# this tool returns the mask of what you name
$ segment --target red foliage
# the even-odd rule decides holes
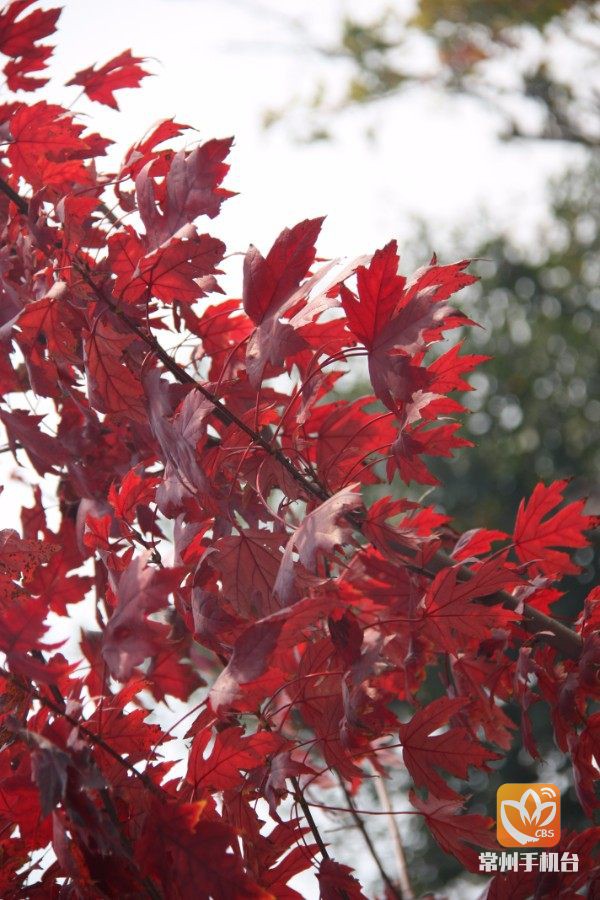
[[[5,140],[0,168],[1,418],[10,448],[41,477],[58,477],[58,512],[49,526],[39,489],[22,515],[22,531],[0,531],[0,891],[3,896],[223,898],[298,897],[288,881],[313,867],[322,898],[365,896],[349,865],[332,860],[311,814],[311,803],[328,800],[334,773],[351,797],[369,774],[403,762],[415,786],[406,814],[422,818],[442,849],[473,870],[479,849],[495,847],[489,819],[466,808],[470,769],[484,770],[509,750],[516,729],[504,706],[520,706],[525,747],[538,753],[527,709],[539,700],[550,704],[558,747],[571,754],[582,813],[582,830],[562,843],[586,854],[578,877],[532,876],[520,896],[569,896],[600,881],[600,865],[592,852],[598,831],[583,821],[597,813],[599,597],[593,590],[580,617],[568,628],[544,613],[561,595],[560,578],[577,570],[569,552],[588,543],[585,533],[594,523],[579,500],[563,504],[566,484],[539,485],[519,510],[514,537],[477,527],[459,536],[433,508],[382,494],[393,477],[435,484],[425,460],[466,444],[453,417],[464,410],[451,392],[468,389],[464,376],[484,358],[460,355],[460,343],[442,354],[429,352],[450,330],[472,324],[448,299],[474,280],[465,261],[443,267],[434,260],[408,280],[400,274],[396,242],[351,264],[318,261],[316,246],[322,218],[284,229],[265,256],[251,245],[244,258],[242,299],[214,299],[226,246],[195,227],[197,218],[215,218],[232,192],[223,186],[231,140],[214,140],[190,150],[159,149],[187,128],[169,119],[129,150],[119,171],[99,171],[108,143],[60,105],[16,100],[1,107]],[[0,44],[9,91],[38,89],[53,48],[40,43],[54,32],[59,10],[29,9],[32,0],[12,0],[0,14]],[[140,84],[143,60],[127,51],[103,66],[86,68],[71,79],[92,99],[118,108],[113,92]],[[331,396],[351,357],[367,357],[373,393],[353,402]],[[53,640],[79,603],[91,610],[77,650]],[[173,698],[187,703],[186,732],[148,721],[148,708],[160,705],[164,722]],[[511,876],[491,881],[487,897],[516,897]],[[32,853],[52,847],[31,884]],[[259,799],[268,803],[270,831],[260,816]],[[143,230],[121,220],[136,211]],[[375,503],[360,486],[379,487]]]

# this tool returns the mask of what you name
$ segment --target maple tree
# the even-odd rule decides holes
[[[580,500],[564,503],[565,482],[539,485],[519,509],[513,535],[477,527],[460,536],[434,508],[391,494],[371,503],[362,486],[436,482],[426,460],[469,444],[459,433],[462,406],[453,395],[482,358],[461,354],[460,347],[430,352],[450,331],[474,324],[448,300],[472,280],[467,261],[441,266],[435,258],[410,278],[401,276],[396,242],[352,263],[319,260],[316,249],[322,218],[283,229],[265,256],[252,245],[244,257],[242,298],[218,299],[226,245],[202,229],[228,199],[228,138],[174,151],[187,126],[166,120],[128,150],[119,171],[100,171],[109,142],[60,105],[18,98],[0,106],[4,142],[0,167],[2,338],[0,415],[10,450],[29,464],[42,484],[57,482],[58,513],[50,516],[39,483],[15,527],[0,531],[0,884],[2,896],[198,898],[300,897],[289,883],[298,873],[314,868],[322,898],[361,898],[364,890],[346,860],[336,861],[313,815],[336,780],[377,867],[387,897],[408,895],[376,851],[355,798],[363,782],[404,763],[414,785],[400,814],[422,818],[442,849],[476,872],[478,849],[496,847],[491,819],[467,808],[469,769],[484,771],[519,739],[504,706],[519,704],[523,747],[538,754],[528,709],[542,700],[550,706],[557,746],[571,757],[584,825],[563,837],[562,849],[581,852],[580,871],[527,876],[504,872],[483,887],[484,897],[570,897],[599,889],[597,764],[600,595],[594,588],[576,621],[565,623],[552,615],[564,577],[578,570],[569,551],[586,545],[593,522]],[[43,85],[59,11],[16,0],[0,12],[0,44],[8,89],[33,93]],[[141,83],[144,61],[128,51],[71,79],[92,100],[117,108],[114,92]],[[331,400],[332,389],[358,355],[367,358],[373,394],[356,401]],[[56,621],[70,622],[73,605],[90,603],[94,611],[73,655],[53,635]],[[171,698],[188,705],[182,720],[167,728],[149,720],[149,709]],[[193,347],[184,364],[176,345]]]

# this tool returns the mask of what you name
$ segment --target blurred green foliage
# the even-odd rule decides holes
[[[600,372],[598,364],[600,344],[600,232],[599,163],[595,161],[582,171],[571,173],[554,192],[553,220],[531,248],[515,248],[507,238],[498,237],[473,250],[482,277],[468,310],[483,328],[470,330],[465,349],[493,356],[470,380],[476,390],[463,398],[471,413],[466,425],[476,446],[461,453],[457,459],[437,465],[437,473],[445,486],[438,496],[446,509],[466,528],[476,521],[510,530],[518,500],[530,492],[537,481],[575,475],[592,489],[600,468]]]
[[[348,109],[384,100],[416,85],[471,96],[498,114],[503,136],[568,141],[591,147],[600,147],[600,107],[597,87],[600,63],[600,4],[586,0],[524,0],[518,3],[501,0],[420,0],[412,13],[405,2],[365,4],[359,15],[341,14],[336,38],[324,45],[301,28],[295,31],[303,36],[303,42],[317,52],[324,64],[314,66],[314,83],[311,94],[290,98],[283,109],[270,109],[265,113],[264,124],[269,127],[283,121],[290,124],[297,138],[310,141],[328,139],[335,135],[336,117]],[[335,65],[343,65],[345,87],[340,96],[338,79],[330,78]],[[563,65],[567,54],[581,62],[576,69]]]
[[[487,26],[497,33],[508,27],[525,23],[538,29],[543,29],[550,21],[575,5],[575,0],[568,2],[564,0],[523,0],[517,3],[506,0],[448,0],[420,0],[414,21],[416,25],[425,29],[434,29],[440,22],[447,21],[462,25],[474,24]]]

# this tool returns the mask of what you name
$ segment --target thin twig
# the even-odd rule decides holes
[[[403,889],[398,887],[387,873],[377,852],[365,825],[355,807],[354,802],[342,778],[338,772],[338,778],[341,789],[348,804],[350,814],[361,833],[365,843],[368,848],[372,858],[376,865],[381,877],[392,896],[397,898],[397,900],[408,900],[409,896],[412,900],[413,895],[406,894]]]
[[[392,808],[388,791],[384,778],[376,774],[375,777],[375,785],[379,800],[383,808],[387,814],[386,818],[388,829],[394,850],[398,879],[404,900],[414,900],[415,895],[410,881],[407,863],[401,838],[397,822],[392,812]]]

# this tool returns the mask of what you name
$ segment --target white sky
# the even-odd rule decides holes
[[[320,251],[329,256],[370,252],[393,237],[406,237],[411,233],[410,216],[421,215],[443,234],[460,223],[469,223],[482,217],[507,224],[523,234],[544,214],[543,187],[548,173],[560,172],[567,156],[564,147],[541,145],[499,145],[495,137],[493,116],[472,102],[419,91],[371,109],[367,119],[378,129],[377,145],[365,139],[363,111],[345,116],[332,129],[340,135],[334,143],[294,145],[285,126],[266,132],[260,127],[263,110],[284,105],[294,94],[310,92],[325,64],[320,57],[303,49],[286,19],[290,9],[323,44],[334,34],[338,12],[349,4],[333,0],[300,0],[291,6],[284,0],[108,0],[67,0],[61,23],[54,71],[61,82],[94,61],[102,63],[129,46],[136,54],[155,58],[148,63],[156,77],[144,81],[141,90],[118,92],[122,114],[80,99],[76,109],[93,114],[95,127],[119,140],[118,157],[156,121],[170,116],[197,127],[203,139],[234,134],[236,139],[228,185],[241,195],[227,203],[217,227],[231,250],[244,249],[250,241],[267,248],[280,229],[310,216],[327,214]],[[344,65],[326,68],[331,77],[343,79]],[[79,89],[64,89],[64,103],[72,103]]]

